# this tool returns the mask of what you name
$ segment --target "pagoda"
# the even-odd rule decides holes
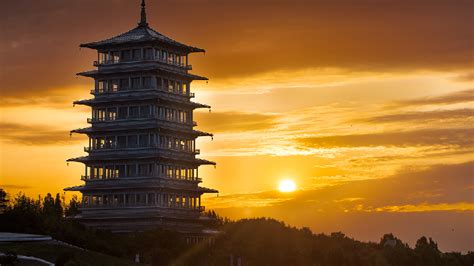
[[[73,162],[79,162],[85,164],[85,171],[82,177],[83,185],[65,188],[66,191],[79,191],[82,195],[81,214],[74,217],[86,226],[119,232],[140,231],[156,228],[170,229],[185,233],[199,233],[205,229],[201,196],[205,193],[216,193],[218,191],[198,186],[203,181],[198,175],[199,165],[215,165],[214,162],[196,158],[200,151],[196,146],[196,138],[202,136],[212,136],[212,134],[194,130],[197,125],[193,120],[193,109],[211,107],[191,101],[195,95],[191,91],[190,83],[194,80],[207,80],[207,78],[189,73],[191,66],[188,61],[188,54],[205,51],[199,48],[183,44],[163,35],[148,26],[146,15],[145,1],[142,0],[141,17],[138,26],[127,32],[105,40],[83,44],[79,46],[97,50],[99,58],[94,63],[95,70],[78,73],[77,75],[93,78],[96,86],[91,92],[94,97],[90,99],[75,101],[74,104],[89,106],[92,110],[92,117],[87,120],[91,127],[72,130],[71,133],[86,134],[89,139],[88,146],[83,149],[89,155],[67,160]]]

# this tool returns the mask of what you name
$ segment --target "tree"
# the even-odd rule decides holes
[[[59,193],[57,193],[54,202],[54,210],[55,216],[59,219],[63,217],[63,210],[62,201]]]
[[[68,206],[66,206],[65,211],[65,215],[66,217],[70,216],[74,216],[80,213],[80,209],[79,211],[80,206],[80,202],[77,197],[77,195],[73,195],[70,201]]]
[[[421,256],[424,265],[441,265],[442,263],[440,255],[441,253],[438,248],[437,243],[430,238],[428,239],[424,236],[417,240],[414,251]]]
[[[0,190],[0,214],[4,212],[7,207],[9,202],[8,195],[1,187]]]

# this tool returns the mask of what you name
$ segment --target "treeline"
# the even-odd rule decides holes
[[[221,233],[197,244],[188,244],[183,236],[174,232],[158,230],[128,234],[112,234],[111,232],[88,229],[65,217],[77,214],[79,205],[77,198],[72,198],[67,205],[59,194],[54,197],[48,194],[45,198],[32,199],[21,194],[9,200],[0,188],[0,231],[20,232],[50,235],[54,238],[80,247],[115,256],[132,259],[139,253],[142,261],[154,265],[227,265],[231,263],[245,265],[413,265],[474,265],[474,253],[463,254],[454,252],[445,254],[439,250],[436,242],[430,238],[421,237],[413,249],[391,234],[384,235],[378,243],[365,243],[350,238],[339,232],[329,235],[312,233],[310,229],[290,227],[281,222],[271,219],[245,219],[236,222],[221,218],[211,211],[206,214],[216,219],[214,225]]]
[[[417,241],[416,245],[413,249],[391,234],[387,234],[382,237],[379,243],[367,243],[358,241],[348,237],[340,232],[333,233],[329,235],[321,234],[314,234],[307,228],[300,229],[288,226],[283,223],[272,219],[262,218],[258,219],[245,219],[225,225],[222,229],[225,233],[216,238],[211,247],[205,244],[197,248],[182,261],[192,261],[194,265],[228,265],[232,260],[236,266],[239,259],[242,265],[371,265],[405,265],[409,266],[464,265],[474,265],[474,253],[471,252],[465,255],[456,252],[450,253],[442,253],[438,248],[437,243],[430,238],[422,237]]]

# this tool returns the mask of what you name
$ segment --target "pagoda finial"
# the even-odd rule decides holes
[[[144,26],[144,27],[148,26],[147,20],[146,17],[146,7],[145,0],[142,0],[141,7],[141,19],[139,25],[140,26]]]

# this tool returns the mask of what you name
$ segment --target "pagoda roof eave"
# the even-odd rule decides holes
[[[159,70],[172,74],[180,76],[187,78],[191,80],[201,80],[205,81],[210,80],[206,77],[200,76],[184,72],[176,71],[172,71],[168,69],[164,69],[155,67],[149,67],[145,68],[125,69],[120,70],[116,70],[108,72],[105,71],[93,70],[76,73],[76,75],[86,77],[95,78],[103,74],[105,75],[110,74],[116,74],[133,72],[142,71],[150,71]]]
[[[70,131],[71,134],[75,133],[76,134],[88,134],[96,132],[101,130],[105,132],[106,130],[102,130],[107,128],[102,128],[98,130],[99,129],[91,127],[87,127],[85,128],[81,128],[73,130]],[[192,130],[190,133],[197,136],[205,136],[212,137],[215,136],[211,133],[206,132],[197,130]],[[116,131],[129,130],[129,129],[124,127],[124,128],[117,129]],[[140,129],[152,129],[156,127],[154,127],[144,127]],[[166,125],[162,127],[159,128],[163,128],[167,129]],[[134,129],[137,129],[135,126]]]
[[[158,158],[162,158],[170,160],[182,161],[199,165],[216,165],[216,163],[212,161],[201,159],[195,158],[191,160],[187,159],[178,159],[170,157],[153,155],[154,156],[146,156],[137,158],[133,157],[132,159],[147,159]],[[118,158],[92,158],[89,156],[82,156],[80,157],[72,158],[67,160],[67,162],[76,162],[83,163],[101,160],[99,161],[109,160],[113,161],[114,160],[119,160],[130,159],[130,157]]]
[[[110,103],[111,101],[112,100],[102,101],[97,101],[95,97],[91,99],[86,99],[75,101],[72,103],[75,105],[79,105],[92,106],[97,105],[103,103]],[[142,98],[130,99],[130,97],[125,98],[121,99],[117,99],[113,102],[124,102],[146,100],[150,100],[160,98],[159,96],[151,96],[153,97],[146,98]],[[208,105],[199,103],[190,101],[191,102],[182,102],[181,104],[190,106],[194,108],[194,109],[203,108],[208,108],[206,109],[212,108]]]
[[[139,26],[132,29],[126,32],[104,40],[99,41],[80,44],[80,47],[94,49],[98,50],[103,48],[120,46],[130,44],[137,44],[149,42],[154,42],[167,45],[176,49],[181,50],[188,53],[201,52],[205,52],[205,50],[200,48],[187,45],[176,41],[156,31],[148,26],[139,25]]]
[[[86,186],[82,185],[77,186],[67,187],[62,190],[66,191],[80,191]]]
[[[140,188],[140,186],[128,186],[130,185],[124,186],[123,184],[120,186],[113,186],[107,185],[103,186],[94,186],[82,185],[67,187],[62,190],[67,191],[88,191],[99,190],[108,189],[108,190],[112,189],[119,190],[133,187],[134,188]],[[219,191],[214,189],[212,189],[205,187],[198,187],[196,188],[178,188],[181,190],[186,190],[198,192],[203,193],[219,193]],[[147,187],[149,188],[152,186],[148,185]]]

